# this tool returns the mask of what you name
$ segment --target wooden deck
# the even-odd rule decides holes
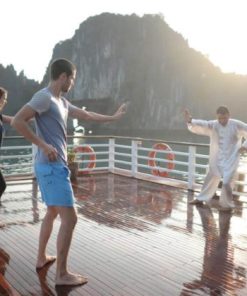
[[[147,296],[230,295],[247,295],[246,278],[247,256],[247,210],[244,203],[236,200],[237,208],[233,213],[219,211],[215,208],[189,206],[187,201],[194,197],[186,191],[171,187],[111,174],[99,174],[81,178],[73,186],[77,200],[76,204],[79,219],[75,231],[69,258],[69,265],[74,272],[82,273],[90,279],[85,286],[70,288],[63,286],[56,288],[54,284],[55,263],[36,274],[35,267],[40,224],[46,208],[40,201],[40,195],[34,180],[9,182],[7,190],[2,199],[0,210],[0,295],[18,295],[29,296],[48,295],[123,296]],[[59,219],[54,224],[54,232],[48,245],[49,253],[56,254],[56,235],[59,225]]]

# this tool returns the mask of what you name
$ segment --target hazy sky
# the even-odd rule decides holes
[[[124,14],[130,14],[135,13],[139,15],[161,13],[166,21],[172,29],[180,33],[189,41],[189,45],[207,55],[210,60],[225,72],[233,72],[247,74],[247,40],[246,35],[247,25],[246,8],[247,0],[129,0],[54,0],[1,0],[0,31],[1,35],[0,50],[0,64],[6,65],[13,64],[18,73],[23,69],[26,77],[41,81],[52,55],[52,50],[57,42],[73,37],[75,31],[83,21],[89,17],[105,12]]]

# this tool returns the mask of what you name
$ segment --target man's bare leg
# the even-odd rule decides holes
[[[45,266],[46,264],[56,260],[56,256],[48,256],[46,253],[46,247],[52,231],[54,221],[57,215],[57,212],[55,207],[48,207],[47,210],[46,214],[43,220],[41,227],[39,239],[39,247],[37,261],[36,268],[39,269]]]
[[[75,209],[72,207],[57,207],[57,210],[60,216],[61,220],[61,224],[58,235],[57,240],[57,264],[56,281],[56,285],[79,285],[87,283],[87,278],[80,275],[71,273],[67,269],[67,262],[68,254],[71,243],[74,228],[77,222],[77,215]]]

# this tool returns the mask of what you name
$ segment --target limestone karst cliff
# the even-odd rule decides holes
[[[89,18],[80,25],[72,38],[61,42],[55,45],[51,59],[47,65],[54,59],[63,57],[71,60],[77,65],[77,77],[75,86],[68,97],[78,102],[103,99],[107,98],[110,105],[103,109],[111,113],[121,102],[130,101],[129,110],[124,119],[117,123],[112,123],[110,127],[114,129],[137,129],[144,130],[177,129],[184,128],[181,112],[184,107],[190,108],[193,115],[198,118],[212,118],[218,105],[223,104],[229,106],[233,116],[246,121],[246,115],[243,109],[247,95],[247,76],[237,75],[233,73],[225,74],[217,67],[204,55],[190,47],[183,36],[171,29],[161,15],[145,15],[141,17],[134,15],[119,15],[106,13]],[[48,82],[48,73],[44,73],[44,78],[40,88]],[[94,110],[93,104],[89,104],[90,110]]]
[[[147,15],[140,17],[133,15],[127,16],[106,13],[90,18],[83,22],[75,33],[72,39],[61,42],[55,46],[52,58],[67,57],[77,65],[77,78],[74,89],[70,95],[76,100],[102,98],[109,97],[113,99],[116,105],[126,100],[131,102],[126,119],[121,121],[121,128],[154,129],[171,128],[181,128],[183,124],[181,117],[181,110],[185,107],[189,107],[195,116],[204,118],[214,116],[214,112],[218,104],[227,104],[232,109],[235,116],[241,116],[241,107],[236,106],[236,100],[240,104],[244,101],[247,94],[247,77],[233,74],[224,74],[204,56],[195,50],[189,47],[188,42],[179,34],[171,29],[160,15]]]

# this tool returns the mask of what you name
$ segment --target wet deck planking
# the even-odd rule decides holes
[[[112,174],[98,174],[91,176],[84,176],[73,183],[78,214],[78,223],[76,227],[69,257],[69,266],[74,271],[85,275],[90,279],[86,285],[79,287],[54,287],[55,263],[37,274],[35,268],[40,223],[45,212],[35,181],[9,182],[7,190],[2,199],[0,210],[0,270],[3,274],[0,278],[0,296],[13,295],[2,288],[6,280],[19,295],[27,296],[51,295],[120,296],[143,296],[234,295],[246,295],[247,230],[246,223],[247,211],[243,202],[236,201],[237,209],[232,212],[220,212],[217,208],[217,199],[213,208],[188,206],[188,200],[194,196],[185,190]],[[59,227],[59,218],[54,225],[54,231],[48,246],[49,253],[56,254],[56,237]]]

